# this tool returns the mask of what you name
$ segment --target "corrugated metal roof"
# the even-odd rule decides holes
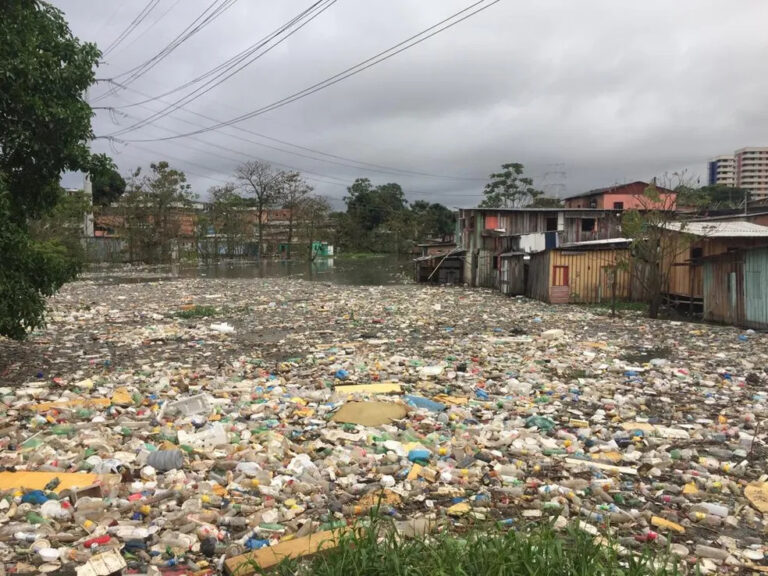
[[[577,242],[560,245],[559,248],[584,247],[605,245],[614,244],[624,243],[628,244],[632,242],[632,240],[627,238],[620,237],[618,238],[614,238],[597,240]]]
[[[748,222],[698,222],[670,222],[665,226],[669,229],[703,237],[727,238],[744,237],[768,237],[768,227]]]

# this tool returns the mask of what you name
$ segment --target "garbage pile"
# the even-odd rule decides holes
[[[268,567],[289,544],[297,555],[313,551],[319,533],[348,528],[374,510],[391,517],[404,536],[497,523],[513,529],[550,521],[558,530],[573,525],[593,535],[610,532],[623,552],[650,545],[678,556],[683,566],[707,573],[745,570],[768,571],[765,540],[768,493],[766,455],[768,337],[736,328],[649,320],[633,312],[612,320],[605,311],[506,298],[496,292],[416,286],[348,287],[284,280],[195,280],[109,285],[95,281],[73,283],[52,300],[50,326],[17,348],[2,342],[5,353],[19,351],[3,369],[0,393],[0,556],[15,574],[74,573],[81,575],[234,573],[251,558]]]

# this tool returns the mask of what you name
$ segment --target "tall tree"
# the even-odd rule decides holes
[[[640,209],[624,211],[622,215],[622,234],[632,240],[631,249],[634,265],[639,266],[635,273],[635,278],[642,284],[648,303],[648,313],[651,318],[657,318],[659,313],[676,258],[690,247],[690,238],[685,234],[684,223],[678,228],[671,224],[676,221],[675,200],[674,196],[662,195],[659,191],[654,180],[638,199]]]
[[[294,233],[295,221],[302,201],[313,191],[313,187],[306,182],[298,172],[290,172],[285,175],[282,194],[283,208],[288,209],[287,248],[287,259],[291,259],[292,244],[294,237]]]
[[[218,257],[219,253],[218,239],[224,237],[227,257],[231,257],[235,255],[237,248],[248,235],[247,206],[247,201],[237,190],[234,184],[229,183],[224,185],[211,188],[209,192],[213,201],[211,205],[211,224],[214,234],[214,248],[215,256]]]
[[[310,195],[302,198],[298,205],[297,215],[305,245],[307,249],[306,253],[309,261],[314,260],[317,255],[313,250],[313,245],[315,241],[319,239],[328,226],[330,218],[331,210],[330,205],[326,199],[320,196],[314,195]]]
[[[439,203],[431,203],[424,201],[416,201],[411,204],[411,210],[414,215],[416,226],[414,240],[423,240],[436,237],[445,238],[453,234],[455,230],[455,215],[450,209]]]
[[[160,262],[172,260],[173,247],[182,236],[183,220],[191,212],[189,209],[194,196],[183,172],[171,168],[166,160],[150,164],[150,173],[142,176],[140,168],[135,171],[129,181],[128,190],[121,203],[124,216],[124,231],[127,236],[131,258],[151,262]]]
[[[47,214],[60,198],[59,177],[64,170],[87,170],[90,159],[87,143],[92,138],[91,123],[92,111],[83,95],[94,80],[94,70],[100,54],[95,45],[81,42],[72,35],[61,11],[40,0],[4,0],[0,5],[0,156],[0,334],[22,339],[28,330],[41,325],[44,319],[45,299],[77,274],[78,264],[64,246],[56,242],[34,240],[29,236],[28,222]]]
[[[243,193],[253,195],[257,214],[258,247],[260,259],[266,253],[263,241],[263,234],[266,211],[280,202],[282,196],[285,173],[274,169],[269,163],[261,161],[248,161],[239,166],[236,171],[235,176]]]
[[[119,173],[113,160],[104,154],[98,154],[93,157],[89,168],[89,172],[92,184],[93,202],[94,206],[106,206],[119,200],[126,188],[126,181]]]
[[[480,204],[480,208],[516,208],[525,206],[540,196],[542,192],[533,187],[533,179],[523,176],[524,166],[519,163],[507,163],[502,165],[502,172],[490,174],[490,181],[485,187],[484,192],[485,198]]]

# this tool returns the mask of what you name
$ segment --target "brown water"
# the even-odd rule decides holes
[[[377,257],[319,259],[313,262],[268,260],[262,261],[226,261],[196,265],[183,264],[152,266],[132,266],[96,267],[83,274],[80,278],[110,284],[138,283],[177,280],[188,278],[211,278],[224,279],[286,277],[344,285],[389,285],[409,282],[412,276],[412,261],[408,258],[389,256]]]

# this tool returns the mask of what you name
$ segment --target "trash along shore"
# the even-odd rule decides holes
[[[332,547],[377,515],[385,517],[389,532],[403,539],[490,527],[511,532],[541,526],[563,534],[575,530],[597,543],[607,536],[619,558],[651,549],[684,573],[766,573],[767,456],[768,336],[739,328],[648,319],[633,311],[612,319],[604,308],[548,305],[484,290],[410,285],[344,286],[282,278],[237,280],[203,279],[117,283],[94,277],[68,285],[52,299],[48,326],[22,343],[0,341],[0,491],[0,554],[7,574],[247,574]]]

